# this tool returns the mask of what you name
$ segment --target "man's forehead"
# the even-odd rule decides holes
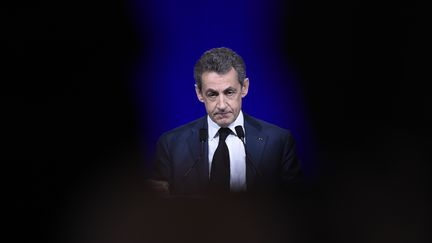
[[[231,71],[225,74],[219,74],[215,72],[207,72],[203,74],[202,84],[204,89],[224,90],[230,87],[233,88],[239,88],[236,86],[240,86],[235,69],[233,74]]]
[[[231,68],[228,72],[222,73],[221,73],[214,71],[209,71],[203,72],[202,77],[203,80],[214,79],[228,78],[231,79],[231,78],[238,79],[238,74],[236,70],[232,67]]]
[[[221,91],[229,89],[237,89],[241,88],[241,87],[240,83],[236,80],[230,81],[225,80],[223,81],[218,81],[210,80],[212,81],[203,82],[203,90],[208,91],[206,90]]]

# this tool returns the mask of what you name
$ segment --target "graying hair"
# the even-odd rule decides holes
[[[201,90],[202,86],[202,77],[203,73],[208,72],[215,72],[219,74],[225,74],[229,72],[233,68],[236,70],[239,82],[242,87],[243,83],[246,77],[246,69],[245,64],[241,56],[240,56],[232,50],[225,47],[215,48],[209,50],[204,53],[196,63],[194,67],[194,76],[198,89]]]

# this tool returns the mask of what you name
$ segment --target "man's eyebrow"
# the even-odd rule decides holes
[[[205,93],[212,92],[218,93],[218,91],[211,88],[210,88],[206,90],[205,89]],[[237,89],[231,86],[227,88],[222,91],[223,92],[235,90]]]
[[[211,92],[218,92],[216,90],[209,88],[211,89],[208,89],[205,91],[206,93]]]
[[[228,91],[232,91],[237,89],[235,88],[230,86],[231,87],[226,88],[224,91],[224,92]]]

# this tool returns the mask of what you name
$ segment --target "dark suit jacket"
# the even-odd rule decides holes
[[[248,192],[261,191],[269,192],[286,188],[298,183],[302,175],[298,158],[295,149],[295,142],[290,131],[281,128],[266,122],[256,119],[244,113],[244,125],[246,140],[246,152],[248,155],[246,166],[246,179]],[[170,193],[180,195],[192,195],[205,193],[208,188],[209,176],[208,146],[207,142],[200,142],[199,134],[199,130],[203,128],[207,130],[207,116],[201,118],[163,134],[158,141],[155,161],[152,175],[152,179],[167,181],[169,184]]]

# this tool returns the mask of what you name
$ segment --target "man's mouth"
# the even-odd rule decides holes
[[[224,113],[219,112],[214,114],[216,115],[214,116],[220,116],[224,117],[229,115],[231,113],[229,112],[222,112]]]

